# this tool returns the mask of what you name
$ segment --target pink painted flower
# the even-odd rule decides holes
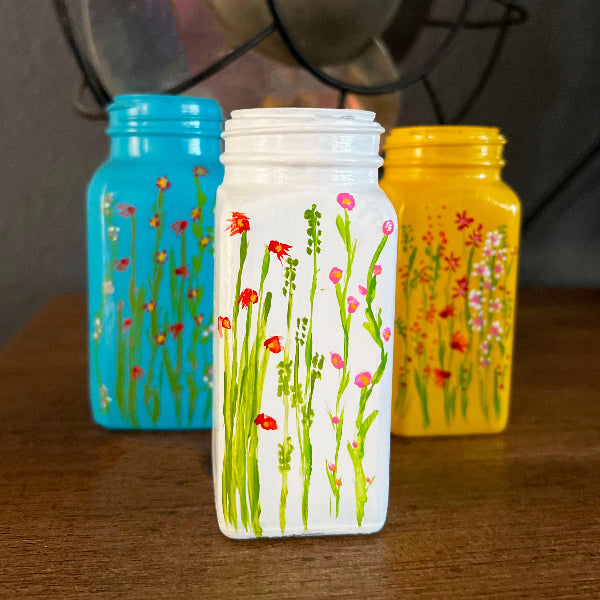
[[[486,237],[486,244],[490,244],[491,246],[495,248],[499,247],[500,244],[502,240],[502,235],[497,231],[492,231],[494,232],[489,232]]]
[[[482,356],[480,360],[482,368],[486,368],[489,366],[490,362],[489,360],[483,357]]]
[[[383,331],[383,337],[385,341],[389,341],[389,340],[391,336],[391,329],[388,327],[386,327]]]
[[[375,275],[379,275],[382,273],[382,269],[381,265],[375,265],[373,269],[374,276]]]
[[[485,281],[484,284],[484,289],[488,291],[492,289],[492,283],[489,281]]]
[[[341,207],[348,210],[352,210],[355,206],[355,199],[351,194],[347,193],[340,193],[337,197],[337,201]]]
[[[502,308],[502,300],[499,298],[494,298],[490,304],[489,308],[490,312],[497,312],[501,310]]]
[[[491,274],[490,267],[484,262],[479,263],[475,263],[473,266],[473,271],[472,275],[475,276],[482,277],[485,279],[489,279]]]
[[[473,309],[477,310],[481,309],[483,301],[482,295],[479,290],[471,290],[468,296],[469,300],[469,304]]]
[[[334,425],[338,425],[340,422],[340,420],[338,416],[333,416],[331,419],[331,420]]]
[[[347,309],[350,314],[354,313],[358,308],[360,304],[358,300],[355,298],[351,296],[350,295],[347,299]]]
[[[481,351],[485,354],[487,354],[489,351],[489,344],[487,341],[483,341],[480,346]]]
[[[371,383],[372,377],[371,372],[361,372],[356,375],[354,383],[357,387],[362,388],[367,387]]]
[[[504,265],[500,262],[496,262],[494,266],[494,277],[496,278],[500,278],[504,271]]]
[[[490,246],[485,246],[483,250],[483,255],[488,258],[494,255],[494,251],[492,247]]]
[[[121,203],[115,207],[118,213],[121,217],[128,218],[134,215],[137,209],[133,206],[125,203]]]
[[[329,277],[330,281],[335,284],[339,282],[343,275],[343,271],[337,267],[333,267],[330,272]]]
[[[474,219],[468,217],[466,211],[461,212],[456,214],[456,219],[455,223],[457,224],[457,228],[459,231],[470,226],[471,223],[473,223]]]
[[[359,293],[364,296],[367,294],[367,288],[361,285],[359,285],[358,288]]]
[[[371,478],[370,477],[366,477],[365,481],[367,482],[365,483],[369,483],[371,482]]]
[[[386,220],[383,224],[382,230],[384,235],[389,236],[394,230],[394,222],[391,220]]]
[[[344,362],[342,357],[337,353],[333,353],[332,351],[331,356],[331,362],[333,366],[337,369],[342,369],[344,366]]]
[[[495,321],[491,324],[489,332],[490,336],[498,340],[499,340],[501,335],[503,331],[503,329],[499,321]]]
[[[461,297],[465,295],[468,289],[468,283],[466,277],[456,280],[456,284],[453,290],[452,298]]]
[[[356,440],[352,441],[351,446],[352,444],[352,447],[356,449],[358,446],[357,442],[355,441]]]
[[[193,173],[195,178],[203,177],[208,174],[209,171],[203,166],[195,166],[193,169]]]
[[[474,315],[472,319],[469,320],[469,323],[474,331],[481,331],[483,324],[483,317],[480,315]]]
[[[336,465],[333,463],[329,463],[328,466],[329,471],[333,473],[335,473],[337,469]]]

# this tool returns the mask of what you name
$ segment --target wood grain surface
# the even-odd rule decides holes
[[[105,431],[92,423],[87,400],[85,297],[63,296],[53,299],[0,353],[0,598],[363,598],[540,599],[600,598],[600,291],[522,290],[520,297],[512,416],[508,430],[503,435],[465,438],[393,440],[389,517],[382,532],[373,536],[314,538],[236,542],[221,536],[217,525],[210,472],[210,433],[125,433]]]

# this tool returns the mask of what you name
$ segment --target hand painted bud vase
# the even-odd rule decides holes
[[[215,365],[215,405],[213,429],[213,466],[217,511],[221,531],[231,538],[243,538],[377,532],[384,524],[388,500],[392,361],[397,232],[395,211],[378,185],[380,127],[368,111],[285,108],[235,111],[225,127],[224,182],[218,191],[215,215],[215,318],[219,327],[214,339]]]
[[[91,403],[95,421],[105,427],[123,429],[195,429],[211,427],[213,267],[213,212],[216,189],[223,179],[220,161],[222,118],[220,107],[213,100],[155,95],[128,95],[117,97],[109,109],[110,157],[94,176],[88,189],[89,331]]]
[[[517,195],[501,180],[502,156],[505,140],[495,127],[434,126],[393,129],[385,144],[386,155],[382,185],[396,209],[399,221],[398,271],[392,433],[410,436],[495,433],[504,430],[508,418],[511,376],[520,220],[520,207]]]

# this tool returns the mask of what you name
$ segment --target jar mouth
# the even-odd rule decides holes
[[[109,116],[109,127],[106,132],[111,136],[128,135],[135,135],[194,136],[219,137],[222,130],[222,112],[218,103],[213,99],[182,96],[151,94],[128,94],[117,96],[107,109]]]
[[[257,135],[273,133],[317,133],[380,134],[385,130],[375,121],[375,113],[371,111],[348,109],[308,108],[287,107],[285,108],[261,108],[234,110],[231,114],[231,119],[226,122],[223,138],[239,135]]]
[[[497,127],[484,126],[438,125],[436,126],[414,126],[395,128],[391,130],[384,145],[384,150],[406,147],[422,146],[479,145],[505,145],[506,139]]]

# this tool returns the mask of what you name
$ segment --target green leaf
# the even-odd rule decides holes
[[[364,420],[358,431],[358,437],[364,440],[369,429],[372,424],[377,416],[379,411],[375,410]]]
[[[346,245],[348,245],[345,228],[344,222],[341,216],[337,214],[336,221],[336,226],[340,235],[340,236]]]

